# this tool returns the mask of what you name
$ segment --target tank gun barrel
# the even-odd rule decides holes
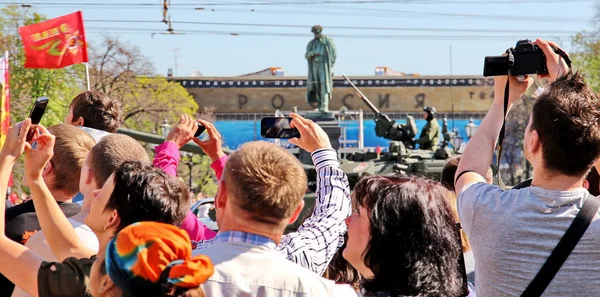
[[[376,118],[383,118],[390,122],[391,122],[391,119],[386,115],[382,114],[379,110],[362,92],[346,75],[342,75],[344,78],[352,87],[367,106],[371,109],[373,113],[375,113]]]
[[[406,147],[412,147],[414,142],[413,138],[415,133],[409,126],[396,124],[395,120],[390,119],[388,115],[382,114],[379,110],[346,75],[342,75],[348,83],[353,88],[363,101],[375,114],[375,131],[377,136],[390,140],[403,142]],[[410,125],[412,128],[414,125]]]

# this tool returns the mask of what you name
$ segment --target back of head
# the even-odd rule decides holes
[[[130,225],[119,232],[110,242],[107,246],[104,258],[104,264],[100,269],[103,274],[108,274],[111,280],[121,292],[121,296],[153,296],[157,297],[168,296],[201,296],[198,286],[207,280],[214,272],[214,268],[209,258],[201,255],[192,257],[191,244],[189,237],[185,231],[175,226],[151,222],[143,222]]]
[[[93,171],[96,184],[101,187],[109,177],[120,165],[126,161],[136,161],[149,162],[148,154],[138,141],[128,136],[120,134],[112,134],[104,137],[91,149],[88,160],[88,164]]]
[[[54,175],[53,188],[57,190],[61,190],[70,195],[75,195],[79,190],[79,180],[83,164],[89,152],[95,144],[94,139],[85,132],[72,125],[62,124],[58,124],[48,128],[49,132],[56,137],[54,149],[54,154],[51,160]]]
[[[530,129],[537,131],[542,147],[542,155],[543,163],[546,169],[570,176],[583,176],[590,168],[600,153],[600,102],[594,92],[585,82],[581,74],[571,72],[559,78],[549,86],[538,98],[533,107]]]
[[[185,184],[175,177],[170,176],[160,169],[139,161],[126,161],[118,167],[114,174],[114,189],[106,205],[106,210],[117,210],[120,220],[119,230],[133,223],[144,221],[152,221],[179,226],[182,222],[190,208],[192,200],[191,194]]]
[[[461,156],[454,156],[447,161],[442,170],[441,175],[441,179],[440,181],[443,186],[450,191],[455,192],[455,188],[454,186],[456,171],[457,171]],[[485,178],[486,182],[490,185],[493,181],[493,173],[491,167],[487,172]]]
[[[463,278],[458,268],[458,259],[461,252],[454,219],[448,202],[444,197],[446,190],[439,184],[421,177],[392,175],[394,176],[367,176],[357,184],[353,193],[354,207],[362,206],[366,208],[370,223],[370,240],[364,253],[364,263],[374,274],[374,278],[364,280],[363,287],[369,292],[387,291],[403,296],[458,296],[462,289]]]
[[[86,91],[76,96],[72,101],[70,105],[73,113],[73,121],[74,121],[81,117],[84,119],[84,126],[87,127],[112,133],[116,133],[119,127],[122,125],[123,121],[121,110],[121,106],[119,102],[110,98],[104,93],[97,91]]]
[[[232,202],[237,209],[242,210],[251,216],[252,220],[280,225],[284,219],[291,217],[303,198],[307,188],[307,177],[299,161],[290,153],[274,144],[262,141],[245,143],[240,149],[230,155],[225,168],[223,178],[226,184],[228,194],[233,197]]]

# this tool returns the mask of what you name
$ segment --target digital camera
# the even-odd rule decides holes
[[[515,76],[534,74],[548,74],[548,72],[545,55],[541,49],[531,41],[527,39],[523,40],[519,40],[514,48],[510,48],[507,52],[510,52],[515,59],[511,67],[508,55],[496,56],[489,56],[485,57],[483,77],[494,76],[508,75],[510,69],[510,75]],[[553,46],[553,49],[556,53],[556,49]]]

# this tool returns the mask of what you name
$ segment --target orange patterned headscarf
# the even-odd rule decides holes
[[[205,281],[213,274],[214,270],[212,263],[208,257],[202,255],[191,258],[191,242],[186,232],[172,225],[153,222],[139,222],[122,229],[111,241],[106,248],[106,266],[107,272],[112,281],[120,288],[133,296],[159,296],[171,290],[173,286],[188,288],[197,287]]]

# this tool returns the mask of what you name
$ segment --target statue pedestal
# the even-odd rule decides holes
[[[319,125],[325,132],[328,136],[333,149],[339,150],[340,146],[341,127],[339,123],[335,118],[331,112],[310,111],[306,113],[305,118],[309,119],[313,121]],[[311,154],[301,149],[299,156],[301,163],[309,165],[313,165]]]

